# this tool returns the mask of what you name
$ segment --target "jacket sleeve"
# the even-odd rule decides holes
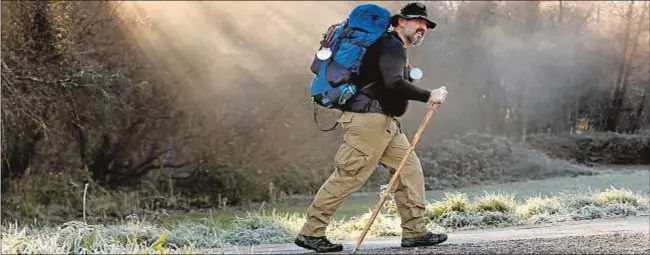
[[[383,42],[379,58],[379,68],[385,85],[389,90],[402,96],[409,100],[414,100],[422,102],[427,102],[430,96],[430,91],[418,87],[404,78],[404,72],[406,64],[406,51],[404,47],[397,42],[389,39]]]

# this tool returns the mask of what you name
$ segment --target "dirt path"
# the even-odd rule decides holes
[[[399,239],[394,238],[386,239],[366,239],[358,254],[368,253],[405,254],[448,254],[453,253],[472,254],[498,253],[517,254],[525,253],[530,254],[556,254],[560,253],[569,254],[583,253],[620,254],[650,254],[650,222],[648,216],[611,219],[604,219],[518,227],[510,228],[455,232],[449,234],[449,240],[445,243],[438,246],[426,248],[399,248]],[[278,244],[252,247],[235,247],[221,251],[226,253],[287,254],[314,253],[291,244]],[[344,242],[345,249],[343,253],[351,254],[355,246],[353,240]]]

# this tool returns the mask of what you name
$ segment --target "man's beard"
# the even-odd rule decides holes
[[[407,27],[404,29],[404,33],[407,38],[412,46],[417,46],[421,44],[423,40],[424,37],[422,36],[418,38],[416,38],[416,33],[422,29],[418,29],[420,30],[411,27]]]

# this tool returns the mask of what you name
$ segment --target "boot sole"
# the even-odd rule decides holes
[[[343,250],[343,248],[341,245],[340,248],[324,249],[313,248],[313,247],[307,245],[303,242],[299,240],[295,240],[294,243],[295,244],[300,247],[306,249],[315,251],[318,253],[338,252],[339,252]]]

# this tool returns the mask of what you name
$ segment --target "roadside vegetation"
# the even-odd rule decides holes
[[[217,253],[223,249],[233,246],[252,246],[266,244],[291,242],[304,221],[304,214],[286,214],[274,212],[250,212],[227,223],[212,217],[206,217],[192,221],[177,221],[169,223],[157,223],[134,215],[116,224],[87,224],[82,221],[73,221],[59,225],[38,227],[13,224],[5,224],[2,228],[2,253],[104,253]],[[465,193],[449,193],[440,201],[431,201],[427,206],[426,216],[429,220],[429,229],[438,232],[448,232],[469,229],[513,226],[588,219],[630,216],[649,215],[649,197],[625,189],[611,188],[601,192],[589,193],[561,194],[545,197],[529,197],[518,203],[512,194],[498,193],[487,193],[471,201]],[[393,204],[389,201],[369,231],[369,238],[399,236],[401,232],[399,218],[395,213]],[[328,236],[337,240],[353,240],[357,237],[370,216],[370,212],[347,219],[334,221],[328,231]]]

